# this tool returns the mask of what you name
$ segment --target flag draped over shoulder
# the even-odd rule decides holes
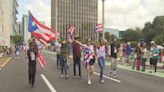
[[[29,18],[28,27],[28,31],[31,32],[32,35],[37,38],[44,40],[46,42],[51,42],[57,39],[57,36],[61,36],[60,35],[58,32],[54,31],[46,26],[38,22],[39,21],[35,19],[33,15],[29,12]]]

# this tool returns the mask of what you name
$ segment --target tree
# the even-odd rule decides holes
[[[157,35],[152,39],[158,44],[163,44],[164,42],[164,38],[163,34],[159,34],[161,35]]]
[[[141,40],[141,35],[140,31],[138,31],[134,29],[128,29],[123,33],[122,40],[122,41],[126,42],[131,41],[137,41]]]
[[[24,41],[22,36],[18,35],[14,35],[13,38],[13,40],[14,44],[19,45],[23,44],[23,40]]]
[[[156,40],[156,42],[161,43],[163,43],[164,41],[162,40],[164,37],[164,35],[161,34],[164,34],[164,16],[157,16],[154,20],[152,24],[149,22],[145,23],[145,25],[142,31],[143,36],[142,34],[142,36],[148,44],[149,43],[151,42],[149,41]]]

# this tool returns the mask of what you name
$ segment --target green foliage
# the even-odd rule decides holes
[[[23,44],[23,40],[24,41],[22,36],[18,35],[14,35],[12,41],[13,39],[14,44],[19,45]]]
[[[146,43],[150,44],[150,41],[154,40],[155,41],[159,44],[160,44],[164,43],[164,16],[158,16],[156,17],[155,17],[153,22],[152,23],[148,22],[146,22],[144,28],[142,30],[138,28],[134,29],[128,29],[124,32],[122,37],[122,41],[126,42],[130,41],[128,42],[136,42],[134,43],[135,45],[137,40],[138,41],[142,40],[146,41]]]
[[[139,41],[141,38],[141,34],[139,30],[137,29],[128,29],[123,33],[122,40],[122,41],[127,42],[135,41]]]
[[[163,44],[164,42],[164,34],[159,34],[161,35],[155,35],[157,36],[153,37],[153,40],[158,44]]]
[[[146,23],[144,29],[143,27],[143,32],[142,30],[143,37],[147,43],[150,43],[151,40],[153,40],[157,42],[159,44],[160,44],[164,43],[164,39],[163,41],[164,37],[164,16],[157,16],[154,20],[152,24],[149,22]]]

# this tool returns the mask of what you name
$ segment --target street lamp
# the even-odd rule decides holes
[[[104,26],[105,22],[104,15],[104,4],[105,0],[102,0],[102,26],[103,24],[102,30],[103,30],[99,35],[99,41],[103,40],[105,38],[104,33]]]
[[[104,9],[104,4],[105,0],[102,0],[102,21],[103,29],[102,38],[104,39],[105,38],[104,33],[105,33],[104,30],[105,23],[105,19],[104,12],[105,14]]]

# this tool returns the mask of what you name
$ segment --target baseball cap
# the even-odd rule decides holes
[[[154,44],[156,42],[152,41],[151,40],[151,44]]]

